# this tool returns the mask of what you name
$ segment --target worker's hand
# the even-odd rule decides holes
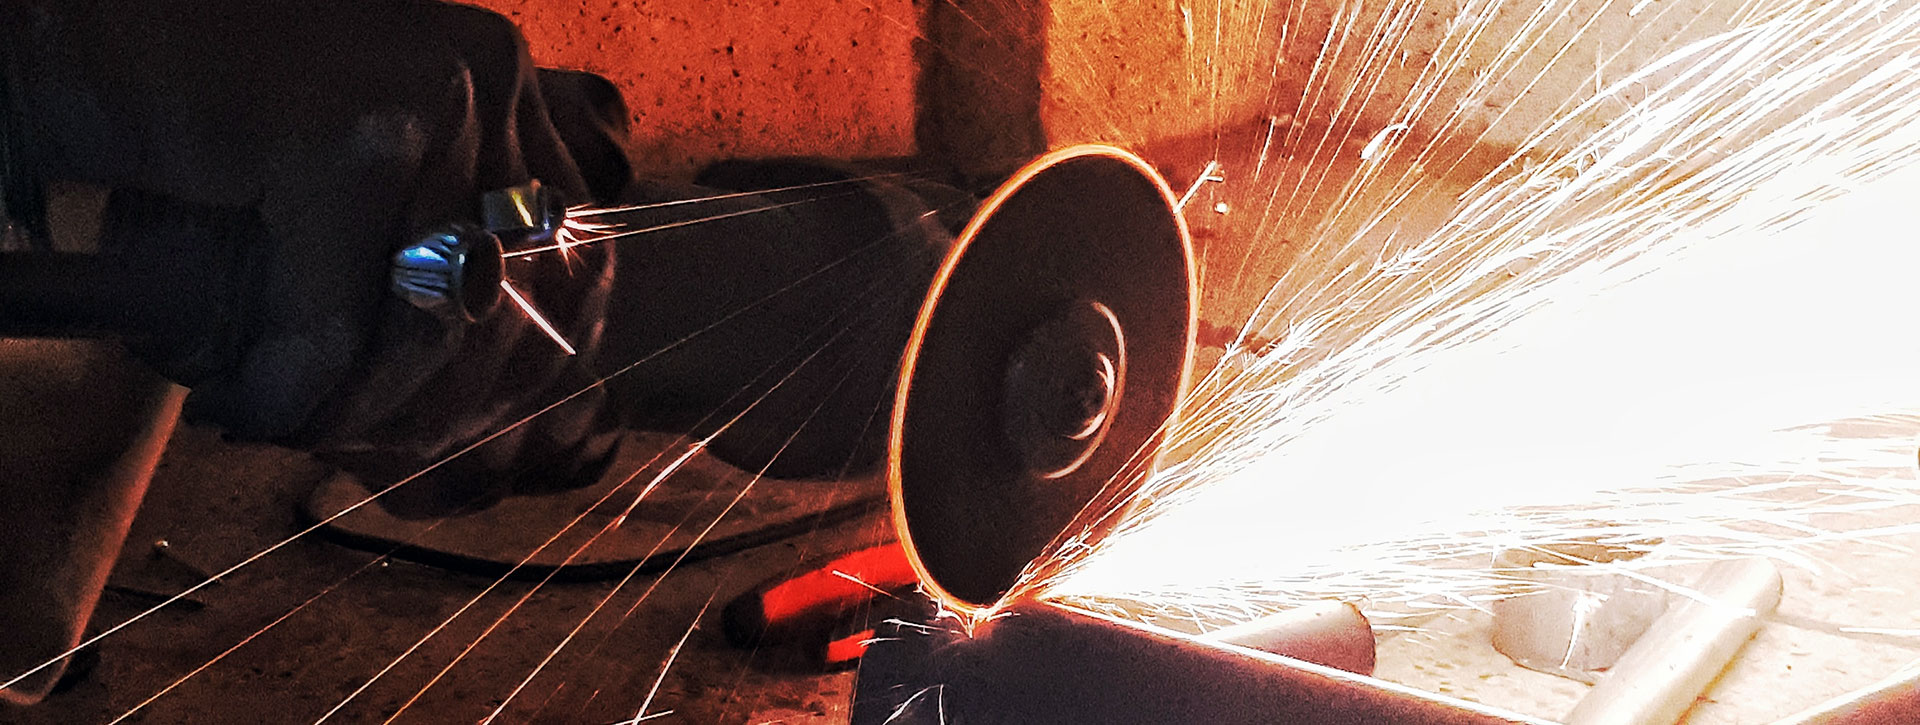
[[[0,4],[0,38],[12,107],[12,142],[27,163],[13,171],[116,188],[118,207],[165,212],[109,220],[128,254],[157,270],[195,256],[211,256],[229,287],[181,288],[178,294],[228,318],[193,340],[161,340],[152,356],[194,389],[193,411],[245,438],[325,437],[341,428],[365,429],[414,396],[474,333],[410,308],[388,293],[391,253],[427,230],[451,221],[476,221],[479,193],[536,179],[573,201],[588,201],[591,190],[550,115],[522,37],[510,21],[483,10],[423,0],[25,0]],[[598,158],[588,166],[608,188],[624,181],[625,165]],[[487,336],[511,339],[518,331],[488,329]]]

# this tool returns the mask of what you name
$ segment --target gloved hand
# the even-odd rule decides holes
[[[194,414],[238,436],[300,443],[377,463],[351,470],[386,485],[574,390],[592,373],[588,354],[569,358],[511,309],[472,323],[449,323],[390,294],[390,256],[425,231],[449,222],[478,222],[480,193],[537,179],[575,203],[616,197],[632,175],[620,148],[626,113],[610,83],[585,75],[534,70],[518,30],[501,17],[476,9],[418,0],[0,0],[0,190],[64,179],[110,188],[96,265],[135,303],[170,309],[131,317],[165,326],[122,332],[143,362],[191,388]],[[26,370],[82,371],[79,379],[36,384],[8,393],[14,415],[50,422],[10,431],[19,449],[0,499],[0,527],[11,532],[9,566],[0,566],[1,681],[0,704],[34,702],[49,692],[62,667],[44,665],[79,642],[179,408],[178,393],[114,354],[82,344],[83,357],[52,366],[27,358]],[[553,476],[590,472],[611,447],[598,398],[586,395],[479,449],[402,493],[445,508],[493,496],[516,471],[556,461]],[[585,353],[593,351],[612,271],[611,249],[593,248],[510,263],[505,271]],[[75,410],[106,416],[68,436]],[[12,194],[0,211],[23,211]]]
[[[9,173],[92,183],[114,189],[104,242],[124,264],[178,290],[205,323],[148,340],[139,349],[164,373],[193,388],[189,412],[240,437],[299,441],[348,439],[389,423],[461,360],[461,350],[481,346],[495,353],[477,372],[512,370],[515,388],[525,391],[578,372],[551,347],[516,356],[517,340],[538,333],[516,315],[498,314],[480,325],[453,325],[402,303],[387,291],[391,253],[428,230],[451,221],[477,221],[479,194],[536,178],[574,203],[615,195],[629,173],[603,116],[581,107],[599,102],[581,89],[609,92],[573,76],[536,74],[520,33],[508,20],[483,10],[423,0],[77,0],[0,2],[0,47],[11,108],[8,138],[19,162]],[[542,273],[569,260],[529,258],[506,275],[555,281],[529,291],[582,349],[591,347],[600,274],[611,265],[610,250],[579,254],[572,275]],[[462,408],[433,412],[466,420],[426,433],[438,446],[516,412],[477,389]],[[549,111],[542,82],[575,90],[568,108]],[[570,144],[593,158],[580,165]]]

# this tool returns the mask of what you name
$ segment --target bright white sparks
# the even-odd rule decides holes
[[[1364,161],[1374,160],[1391,141],[1396,135],[1409,130],[1410,126],[1405,123],[1396,123],[1387,127],[1374,136],[1361,151],[1360,158]]]
[[[1157,609],[1229,619],[1332,596],[1381,602],[1472,602],[1494,582],[1485,564],[1496,550],[1585,538],[1664,538],[1686,558],[1760,554],[1800,560],[1809,545],[1879,534],[1822,529],[1820,514],[1920,503],[1913,467],[1920,420],[1920,341],[1912,323],[1920,305],[1918,170],[1906,169],[1920,154],[1920,8],[1911,4],[1794,2],[1754,8],[1746,24],[1657,60],[1541,130],[1507,168],[1465,195],[1437,234],[1376,258],[1355,240],[1326,246],[1352,272],[1302,296],[1322,300],[1310,313],[1281,317],[1284,301],[1258,311],[1249,331],[1285,319],[1271,349],[1232,351],[1189,409],[1171,445],[1196,451],[1151,480],[1126,525],[1099,547],[1072,546],[1039,569],[1066,573],[1030,583],[1045,594],[1145,616]],[[1570,149],[1549,155],[1545,142],[1609,105],[1627,109]],[[1522,169],[1519,158],[1549,158]]]
[[[577,354],[576,350],[542,314],[513,286],[507,280],[502,280],[499,285],[502,289],[522,312],[533,322],[569,356]]]

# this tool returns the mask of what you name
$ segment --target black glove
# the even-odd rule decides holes
[[[387,291],[392,252],[432,228],[454,221],[477,222],[479,194],[536,179],[576,203],[614,194],[628,173],[604,114],[592,112],[611,88],[574,76],[546,76],[576,96],[565,111],[550,114],[523,39],[511,22],[481,9],[424,1],[50,0],[0,4],[0,34],[19,159],[10,173],[91,183],[115,189],[104,240],[119,266],[142,273],[150,286],[177,290],[169,303],[191,308],[196,324],[150,336],[139,348],[163,372],[194,389],[189,411],[241,437],[301,441],[350,439],[389,424],[477,345],[496,353],[478,368],[512,375],[516,391],[539,389],[578,366],[550,347],[537,354],[498,354],[539,333],[509,309],[478,325],[451,324],[404,304]],[[545,274],[540,265],[564,265],[568,260],[531,258],[506,274],[552,281],[528,288],[567,335],[588,336],[597,317],[594,291],[611,257],[597,248],[577,256],[572,273]],[[431,435],[441,443],[513,414],[519,406],[475,402],[437,413],[466,419]],[[593,157],[591,188],[557,124]]]

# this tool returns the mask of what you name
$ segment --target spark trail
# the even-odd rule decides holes
[[[536,676],[540,674],[599,614],[605,606],[624,590],[634,577],[640,573],[647,561],[652,559],[667,541],[664,537],[614,585],[579,621],[574,628],[563,637],[502,700],[496,708],[481,722],[490,723],[499,717]],[[640,595],[621,617],[620,621],[624,623],[690,555],[747,496],[762,480],[766,471],[762,470],[751,476],[725,506],[703,527],[690,544],[683,548]],[[816,344],[812,341],[802,344],[814,348],[801,362],[788,369],[749,406],[748,410],[765,400],[815,360],[816,356],[837,338],[859,326],[846,324],[839,319],[831,319],[819,330],[828,336],[824,342]],[[858,302],[868,298],[881,286],[877,283],[862,295],[854,298],[855,303],[841,313],[853,312],[857,314],[868,312]],[[706,446],[707,440],[703,440],[656,479],[655,484],[671,475],[672,471],[698,450]],[[652,699],[654,692],[650,692],[633,721],[640,721]],[[749,411],[743,410],[721,427],[723,431],[741,420]],[[678,651],[677,645],[661,670],[661,677],[664,677]],[[674,529],[691,524],[695,512],[689,511]],[[625,519],[640,502],[636,500],[610,527]],[[782,450],[798,436],[800,429],[796,429],[783,443]],[[689,625],[689,633],[707,609],[703,606],[700,613],[695,615],[693,624]],[[494,622],[495,627],[513,612],[509,611]],[[771,376],[782,371],[766,370],[763,375]],[[761,382],[756,380],[751,387],[758,388]],[[709,601],[718,594],[717,588]],[[710,490],[707,495],[711,497],[715,492]],[[394,718],[398,718],[399,712],[395,712]],[[659,686],[656,680],[655,693]],[[819,413],[817,407],[812,414]],[[591,545],[591,541],[581,549]],[[811,413],[807,420],[813,419]]]
[[[1366,236],[1403,207],[1387,205],[1359,220],[1320,221],[1313,259],[1279,281],[1242,330],[1274,336],[1265,350],[1233,349],[1197,390],[1168,447],[1190,452],[1152,478],[1117,534],[1093,547],[1072,540],[1035,569],[1022,589],[1136,617],[1172,613],[1226,622],[1329,596],[1387,604],[1475,601],[1497,582],[1484,564],[1496,550],[1582,539],[1665,538],[1674,559],[1770,554],[1809,566],[1812,546],[1910,531],[1920,524],[1855,531],[1827,528],[1823,516],[1920,504],[1913,468],[1920,416],[1920,343],[1910,333],[1920,252],[1910,243],[1920,141],[1920,7],[1896,3],[1753,2],[1735,7],[1735,26],[1664,55],[1550,118],[1486,179],[1462,193],[1435,232],[1383,247]],[[1448,107],[1423,105],[1446,94],[1416,84],[1400,117],[1449,123]],[[1418,198],[1406,182],[1363,169],[1353,178],[1392,186],[1391,200]],[[1539,43],[1524,32],[1508,45]],[[1392,141],[1370,148],[1392,156]]]

